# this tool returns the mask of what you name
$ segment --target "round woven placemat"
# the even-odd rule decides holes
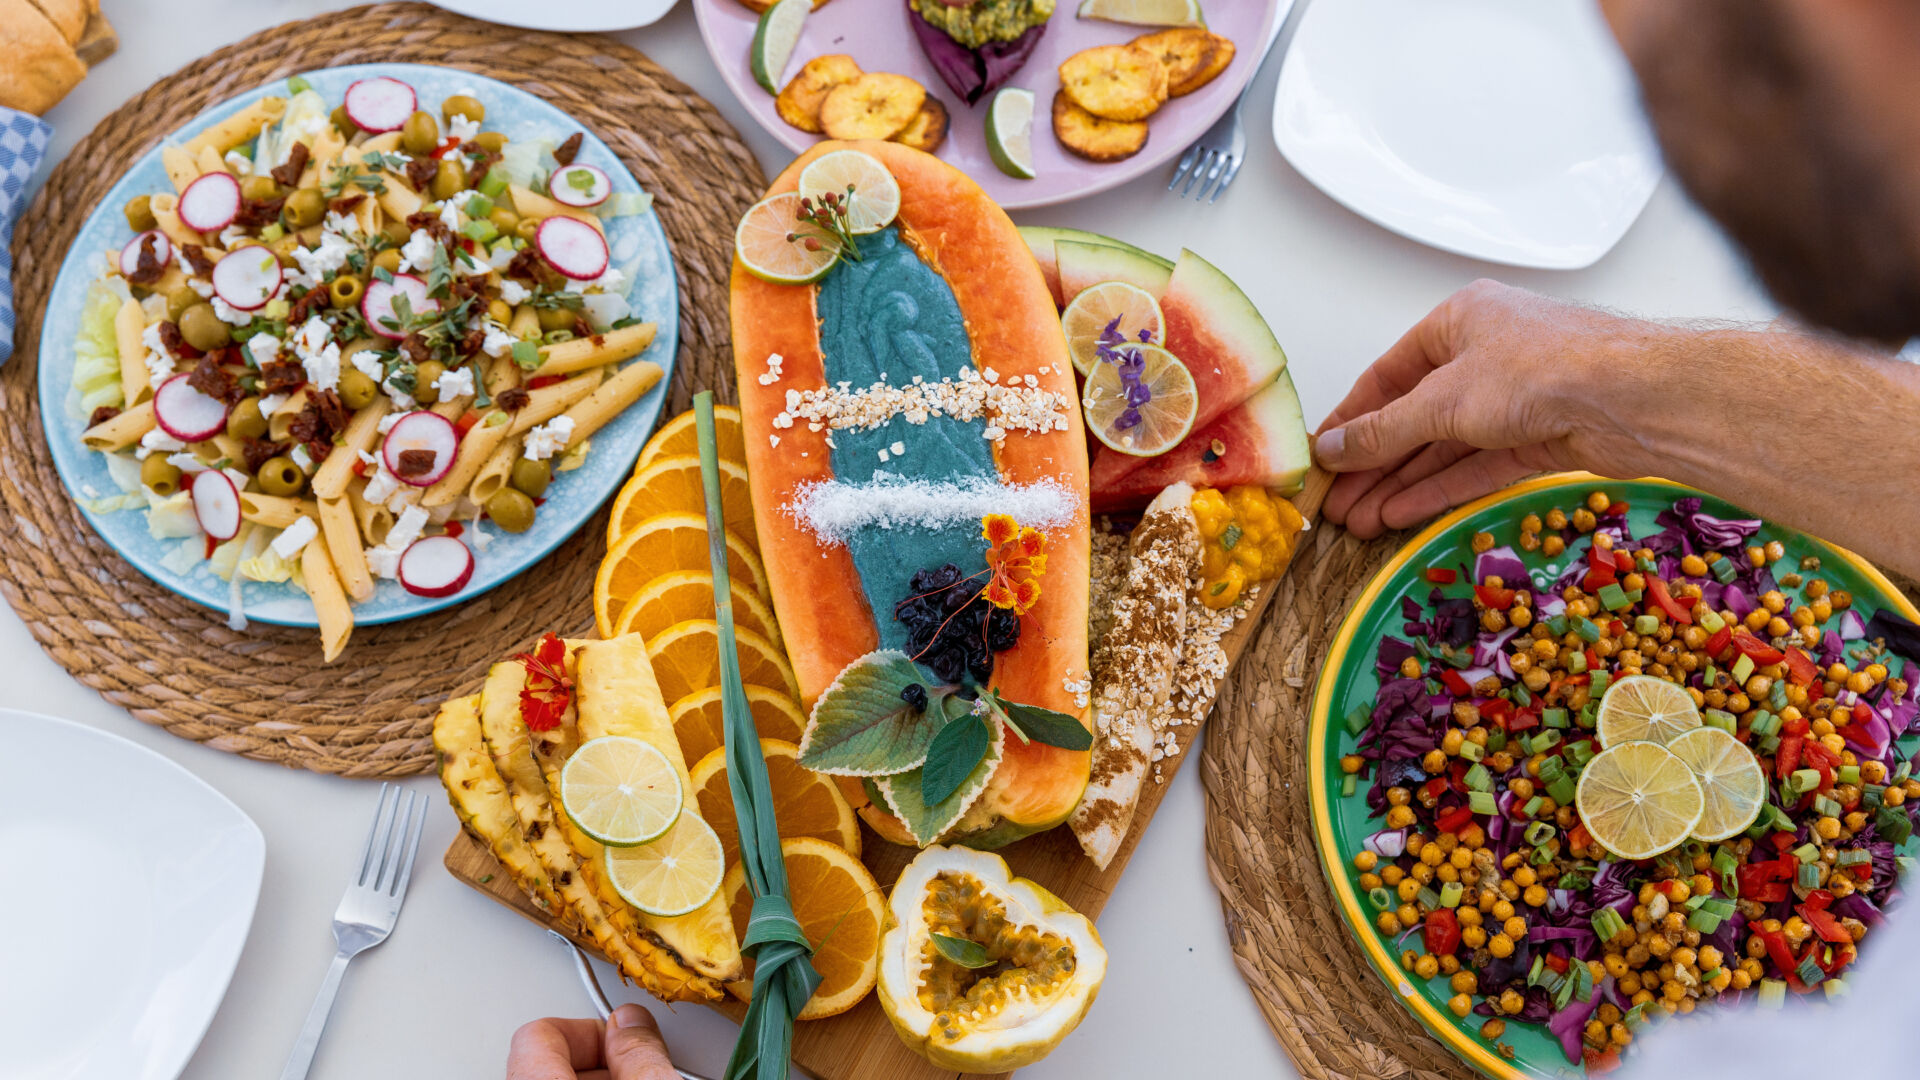
[[[569,36],[496,27],[416,3],[365,6],[273,28],[194,62],[151,86],[103,121],[57,168],[19,223],[13,247],[19,313],[18,352],[0,373],[0,411],[14,420],[0,429],[0,589],[47,652],[74,676],[141,720],[222,750],[319,772],[368,777],[400,776],[431,768],[430,719],[441,700],[477,689],[488,665],[547,630],[584,635],[592,627],[591,596],[607,511],[515,581],[439,614],[357,631],[337,662],[323,665],[314,631],[257,625],[235,634],[218,613],[162,590],[121,559],[88,527],[53,468],[37,407],[37,347],[47,296],[80,223],[139,154],[203,109],[253,87],[303,71],[355,62],[418,62],[465,69],[520,87],[567,112],[604,140],[650,193],[674,251],[680,298],[680,347],[666,408],[682,411],[701,387],[731,397],[731,355],[727,303],[734,223],[765,187],[757,161],[713,106],[632,48],[600,36]]]

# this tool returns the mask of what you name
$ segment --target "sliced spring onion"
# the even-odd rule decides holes
[[[1724,848],[1720,848],[1713,857],[1712,864],[1714,872],[1720,879],[1722,889],[1730,896],[1738,896],[1737,878],[1738,860],[1732,853]]]
[[[1550,633],[1554,637],[1564,636],[1568,630],[1568,617],[1562,614],[1550,617],[1546,624]]]
[[[1812,955],[1803,959],[1795,970],[1795,973],[1803,984],[1810,988],[1825,980],[1825,973],[1819,966]]]
[[[1701,974],[1700,979],[1703,984],[1710,983],[1720,975],[1723,969],[1719,967],[1715,967],[1709,971]]]
[[[1703,935],[1710,935],[1719,929],[1722,919],[1706,911],[1693,911],[1686,917],[1686,926],[1690,929],[1694,930]]]
[[[1861,778],[1859,765],[1842,765],[1837,768],[1837,778],[1839,783],[1853,785],[1859,784]]]
[[[1602,907],[1591,916],[1592,925],[1596,934],[1603,943],[1610,940],[1626,926],[1625,921],[1618,911],[1610,907]]]
[[[1476,763],[1482,761],[1485,755],[1485,749],[1478,743],[1467,741],[1462,744],[1459,756],[1465,760]]]
[[[1609,583],[1601,586],[1597,594],[1599,600],[1608,609],[1614,611],[1620,611],[1630,606],[1630,602],[1627,598],[1625,590],[1616,583]]]
[[[1810,890],[1818,888],[1821,883],[1822,870],[1818,863],[1802,863],[1798,868],[1796,879],[1796,885],[1799,889]]]
[[[1536,954],[1534,958],[1527,977],[1526,982],[1529,987],[1540,984],[1544,966],[1544,954]]]
[[[1862,796],[1861,803],[1864,808],[1869,809],[1877,808],[1884,803],[1883,794],[1886,789],[1884,785],[1864,784],[1862,788]]]
[[[1731,734],[1737,733],[1737,719],[1734,715],[1718,709],[1708,709],[1703,712],[1703,723],[1708,726],[1719,728]]]
[[[1463,777],[1463,781],[1470,790],[1476,792],[1489,792],[1491,787],[1491,774],[1483,764],[1475,764],[1466,771]]]
[[[1562,806],[1569,806],[1574,804],[1577,793],[1575,782],[1571,776],[1563,776],[1549,784],[1548,792],[1551,797]]]
[[[1848,992],[1848,985],[1844,979],[1835,977],[1826,980],[1823,986],[1823,990],[1829,999],[1845,996]]]
[[[1595,699],[1603,696],[1611,680],[1611,674],[1602,668],[1593,672],[1589,686],[1591,696]]]
[[[1567,658],[1567,670],[1572,674],[1576,675],[1585,673],[1587,669],[1586,657],[1584,651],[1572,651]]]
[[[1517,745],[1522,756],[1527,757],[1531,756],[1536,752],[1533,738],[1531,735],[1523,734],[1517,738]]]
[[[1817,796],[1814,801],[1813,808],[1824,817],[1839,817],[1842,812],[1840,804],[1831,798],[1824,796]]]
[[[1710,634],[1716,633],[1725,626],[1724,620],[1715,612],[1710,609],[1704,612],[1700,620],[1700,626]]]
[[[1416,892],[1416,903],[1421,907],[1429,911],[1440,907],[1440,897],[1431,887],[1423,886]]]
[[[1490,791],[1473,791],[1468,793],[1468,805],[1472,812],[1479,815],[1491,815],[1497,813],[1497,802],[1495,797]]]
[[[1788,986],[1783,979],[1766,978],[1761,980],[1759,986],[1758,1001],[1761,1008],[1778,1009],[1784,1005]],[[1636,1006],[1636,1010],[1642,1007]]]
[[[1819,846],[1811,841],[1793,849],[1793,854],[1800,863],[1810,863],[1818,859],[1820,853]]]
[[[1395,897],[1386,887],[1377,887],[1368,893],[1369,902],[1379,911],[1393,910],[1397,906]]]
[[[1750,731],[1762,735],[1778,733],[1782,725],[1782,721],[1776,713],[1763,710],[1757,713],[1750,727]],[[1717,713],[1731,717],[1731,714],[1722,713],[1721,710],[1709,710],[1707,715],[1711,716]]]
[[[1583,617],[1575,616],[1576,621],[1573,628],[1576,634],[1588,643],[1598,642],[1600,635],[1600,629],[1597,624]]]
[[[1872,857],[1869,851],[1862,849],[1846,849],[1837,853],[1836,866],[1844,868],[1866,864],[1870,864]]]
[[[1735,662],[1732,669],[1732,675],[1736,683],[1745,684],[1754,671],[1754,662],[1751,656],[1742,653]]]
[[[1351,797],[1356,793],[1357,787],[1357,774],[1346,774],[1343,778],[1341,790],[1342,797]]]
[[[1596,726],[1598,702],[1591,700],[1582,707],[1577,717],[1577,723],[1580,728],[1591,730]]]
[[[1552,729],[1546,729],[1534,736],[1533,741],[1534,753],[1542,752],[1559,744],[1561,739],[1559,731]]]
[[[1731,559],[1722,558],[1712,564],[1713,576],[1723,584],[1731,583],[1737,575],[1737,571]]]
[[[1345,725],[1350,734],[1359,735],[1368,725],[1371,721],[1371,708],[1368,704],[1363,702],[1354,706],[1345,716]]]
[[[1552,862],[1558,853],[1552,845],[1543,845],[1534,849],[1528,861],[1533,865],[1544,865]]]
[[[1516,684],[1511,688],[1511,699],[1523,708],[1529,706],[1532,701],[1531,692],[1522,684]]]
[[[1911,822],[1906,813],[1895,808],[1883,805],[1877,812],[1875,820],[1879,837],[1890,842],[1897,846],[1904,844],[1912,832]]]
[[[1488,734],[1486,746],[1487,752],[1498,752],[1506,747],[1508,740],[1507,732],[1500,730],[1494,730]]]
[[[1710,898],[1707,894],[1698,894],[1690,896],[1684,903],[1687,910],[1691,911],[1700,909],[1707,903]]]
[[[1541,796],[1536,795],[1530,798],[1527,803],[1523,805],[1523,815],[1530,818],[1536,816],[1544,801]]]
[[[1644,590],[1640,589],[1628,590],[1625,594],[1630,606],[1635,604],[1639,604],[1644,598]]]
[[[1555,835],[1555,827],[1552,823],[1544,821],[1536,821],[1528,825],[1523,834],[1524,841],[1530,846],[1538,846]]]
[[[1543,710],[1541,719],[1544,726],[1557,729],[1566,729],[1569,725],[1569,713],[1564,707],[1551,707]]]
[[[1895,768],[1891,776],[1891,783],[1902,783],[1911,776],[1913,766],[1911,760],[1902,760]]]
[[[1643,556],[1635,560],[1635,566],[1637,570],[1644,574],[1657,572],[1657,565],[1654,559]]]
[[[1456,908],[1459,904],[1463,895],[1463,885],[1457,881],[1443,883],[1439,896],[1441,905],[1447,908]]]
[[[1803,794],[1818,788],[1820,781],[1820,775],[1817,769],[1808,768],[1795,770],[1788,778],[1789,787],[1797,794]]]
[[[1648,614],[1635,616],[1633,627],[1636,634],[1643,636],[1656,634],[1659,627],[1659,620],[1657,616]]]
[[[1564,773],[1565,766],[1563,758],[1556,755],[1545,758],[1541,763],[1538,770],[1539,778],[1544,782],[1550,783]]]

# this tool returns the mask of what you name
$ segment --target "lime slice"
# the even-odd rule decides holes
[[[750,67],[756,82],[769,92],[777,94],[781,88],[782,78],[797,44],[806,17],[812,9],[812,0],[780,0],[762,13],[757,25],[750,51]]]
[[[666,917],[684,915],[699,908],[715,895],[725,874],[723,846],[712,828],[695,814],[682,814],[666,834],[650,844],[628,848],[606,847],[603,860],[611,883],[622,898],[645,913]]]
[[[1122,354],[1138,353],[1143,361],[1138,383],[1146,392],[1145,401],[1130,401],[1120,364],[1103,361],[1096,363],[1086,378],[1082,402],[1088,427],[1103,444],[1122,453],[1144,457],[1162,454],[1182,441],[1190,431],[1197,412],[1198,397],[1193,377],[1184,364],[1162,347],[1144,344],[1121,347]],[[1138,413],[1137,420],[1127,415],[1130,409]]]
[[[817,201],[829,193],[848,199],[847,223],[849,232],[858,235],[873,233],[891,223],[899,214],[901,195],[898,183],[884,164],[869,154],[856,150],[838,150],[823,155],[803,169],[798,182],[798,194]]]
[[[752,207],[742,219],[736,231],[736,251],[746,269],[756,277],[778,284],[807,284],[823,278],[840,257],[839,243],[832,236],[813,226],[801,223],[798,216],[801,196],[796,192],[787,192],[769,197]]]
[[[1597,713],[1597,731],[1602,747],[1609,747],[1628,742],[1649,741],[1664,745],[1677,735],[1702,726],[1701,714],[1686,688],[1651,675],[1632,675],[1614,681],[1606,690]]]
[[[1707,842],[1716,842],[1732,838],[1753,824],[1765,803],[1768,791],[1767,780],[1754,753],[1733,735],[1720,728],[1703,726],[1680,734],[1667,744],[1667,749],[1692,769],[1706,799],[1701,821],[1695,826],[1692,838]]]
[[[1083,0],[1077,13],[1080,18],[1104,20],[1135,25],[1160,26],[1204,26],[1205,22],[1199,0]]]
[[[565,813],[588,836],[608,847],[629,847],[651,842],[666,832],[680,816],[684,795],[677,771],[659,750],[641,739],[609,735],[586,742],[570,757],[561,771],[560,800]]]
[[[1652,858],[1686,841],[1703,818],[1705,793],[1687,763],[1664,747],[1652,742],[1627,742],[1602,751],[1581,772],[1576,792],[1576,806],[1582,822],[1598,843],[1620,857],[1633,860]]]
[[[1099,363],[1098,352],[1099,338],[1117,318],[1116,330],[1128,342],[1140,342],[1143,329],[1147,334],[1146,343],[1164,344],[1164,318],[1160,306],[1152,293],[1136,285],[1119,281],[1108,281],[1091,285],[1072,298],[1062,315],[1062,326],[1075,369],[1085,376]]]
[[[997,167],[1009,176],[1022,179],[1034,179],[1037,175],[1034,166],[1032,148],[1032,127],[1035,108],[1035,94],[1030,90],[1017,87],[1004,87],[994,95],[987,117],[985,131],[989,153]]]

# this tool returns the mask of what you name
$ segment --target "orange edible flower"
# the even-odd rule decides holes
[[[984,517],[982,533],[989,545],[985,558],[991,576],[982,593],[992,605],[1022,614],[1029,610],[1040,596],[1039,577],[1044,573],[1046,536],[1041,530],[1021,526],[1010,515],[990,514]]]

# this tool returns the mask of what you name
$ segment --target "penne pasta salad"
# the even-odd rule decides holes
[[[594,434],[661,381],[661,367],[637,357],[653,343],[656,327],[629,312],[629,272],[613,265],[607,222],[650,210],[647,195],[617,191],[606,171],[575,159],[583,133],[517,141],[487,127],[487,102],[466,91],[428,102],[405,80],[362,77],[331,102],[303,79],[159,151],[171,189],[135,195],[123,208],[133,239],[105,256],[87,292],[75,346],[72,391],[86,417],[82,445],[103,455],[119,495],[84,492],[89,510],[143,513],[152,536],[179,541],[165,565],[184,574],[203,560],[228,584],[232,625],[244,627],[246,582],[291,582],[311,597],[328,661],[345,648],[355,609],[386,578],[417,597],[453,597],[466,589],[493,530],[517,534],[533,527],[551,483],[586,460]]]

